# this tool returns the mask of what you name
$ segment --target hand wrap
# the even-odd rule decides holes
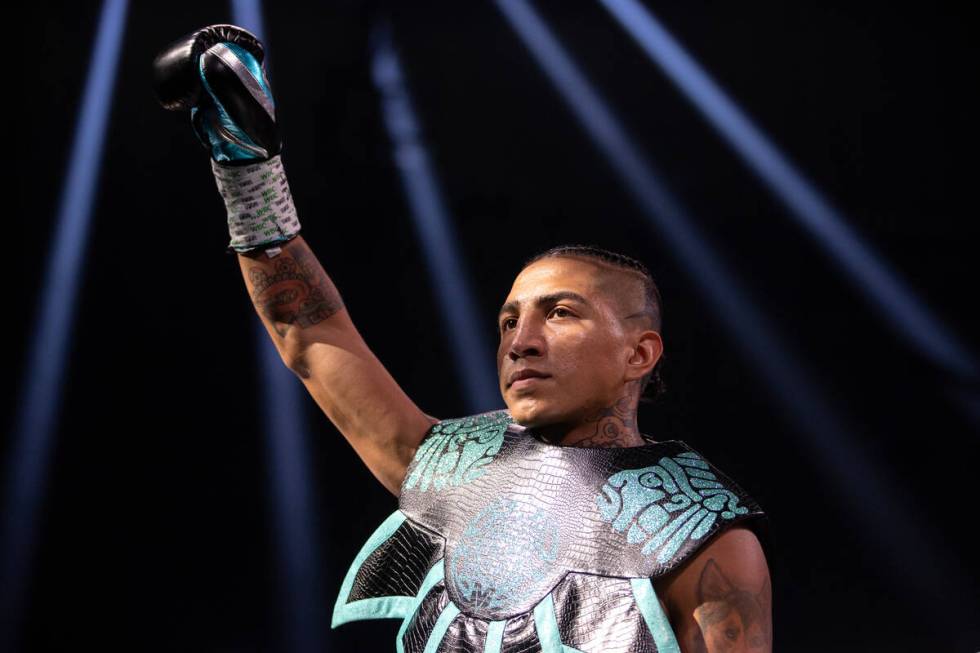
[[[228,251],[246,252],[260,247],[287,241],[300,232],[300,226],[280,156],[276,156],[266,161],[261,161],[245,166],[226,166],[212,160],[211,164],[218,189],[224,200],[227,211],[230,237]],[[265,250],[270,257],[279,253],[280,247]]]

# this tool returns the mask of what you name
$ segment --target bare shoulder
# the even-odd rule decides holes
[[[657,591],[667,606],[669,618],[683,653],[712,653],[740,650],[768,653],[772,650],[771,583],[768,565],[759,539],[752,530],[737,524],[719,534],[676,570],[655,582]]]

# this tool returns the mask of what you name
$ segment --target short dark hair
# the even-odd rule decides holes
[[[651,328],[656,331],[662,333],[663,317],[662,299],[658,288],[648,268],[641,262],[624,254],[612,251],[593,245],[570,244],[555,246],[526,260],[521,270],[542,259],[557,257],[566,257],[598,260],[624,271],[635,273],[642,281],[645,302],[644,313],[648,315],[651,321]],[[667,387],[662,374],[665,357],[663,353],[654,368],[641,380],[640,401],[652,403],[658,397],[666,392]]]

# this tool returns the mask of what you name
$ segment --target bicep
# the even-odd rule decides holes
[[[313,339],[304,348],[302,362],[293,368],[315,400],[370,470],[396,497],[406,470],[420,442],[437,419],[424,413],[406,394],[357,333],[343,310],[329,322],[318,326],[318,330],[334,330]]]
[[[683,653],[725,653],[739,651],[758,653],[772,653],[771,584],[768,566],[759,541],[752,531],[737,525],[719,535],[681,568],[669,585],[667,600],[672,624]]]

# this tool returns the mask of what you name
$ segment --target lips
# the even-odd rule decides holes
[[[548,378],[550,375],[531,368],[525,368],[514,372],[509,376],[507,385],[510,387],[514,383],[523,379],[534,378]]]

